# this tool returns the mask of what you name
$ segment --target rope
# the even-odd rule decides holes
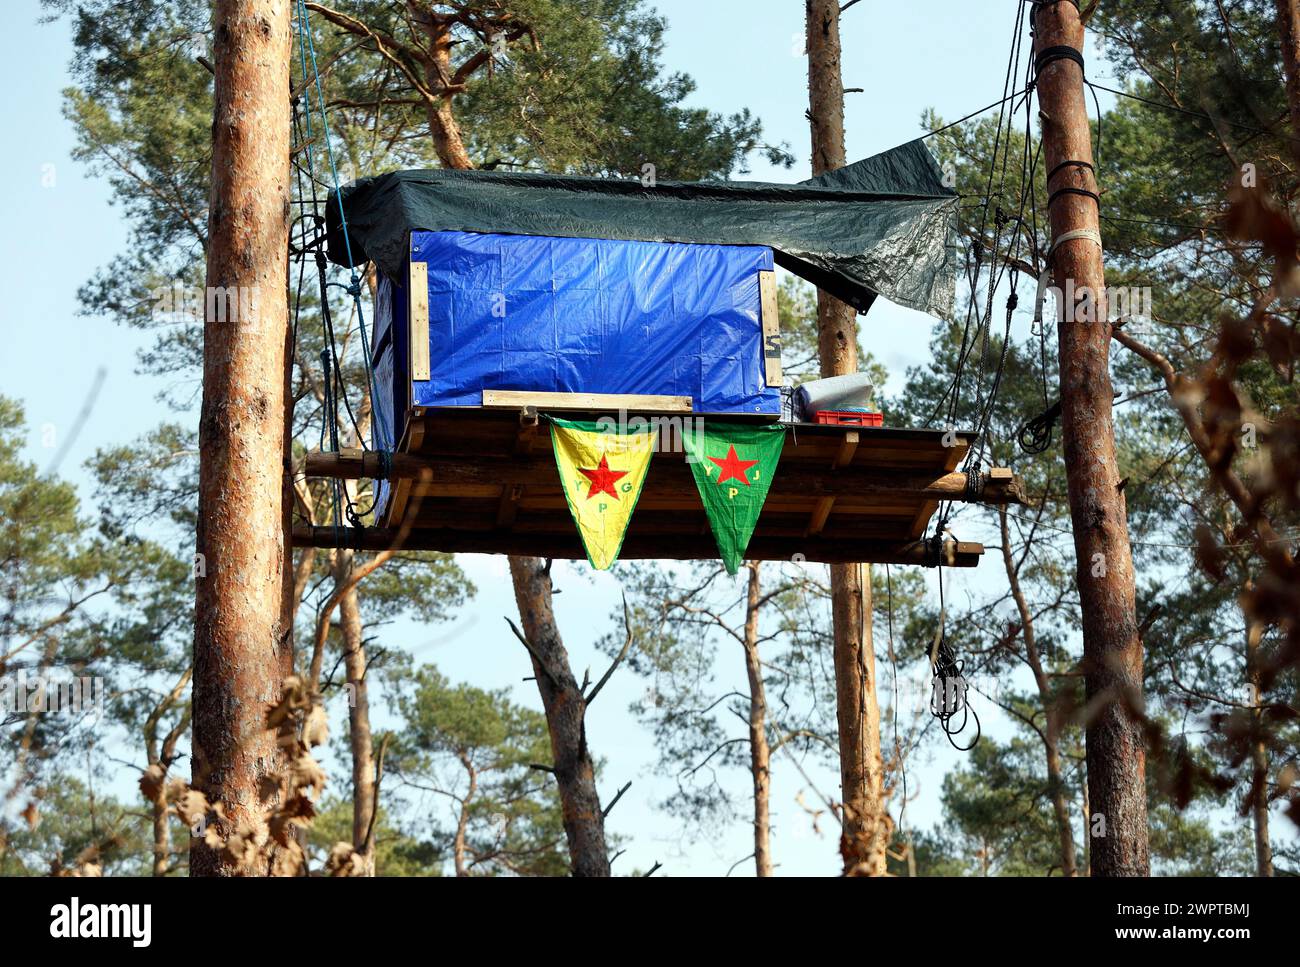
[[[369,447],[354,418],[358,439],[363,448],[391,451],[392,443],[389,423],[378,386],[374,365],[371,343],[366,327],[360,280],[355,268],[355,260],[332,147],[325,99],[305,0],[297,0],[300,56],[303,74],[304,92],[307,102],[307,154],[309,167],[313,164],[311,146],[312,133],[311,124],[311,88],[315,87],[322,126],[322,135],[331,176],[332,190],[338,205],[341,229],[350,272],[350,283],[346,286],[326,282],[323,266],[321,270],[322,306],[327,313],[328,300],[326,289],[331,286],[343,288],[351,298],[356,315],[371,402],[371,443],[377,446]],[[308,84],[307,69],[309,59],[312,81]],[[323,263],[323,255],[317,247],[318,264]],[[342,394],[346,406],[348,398]]]
[[[1053,241],[1048,252],[1049,259],[1058,246],[1068,241],[1080,239],[1092,241],[1102,248],[1102,239],[1099,231],[1092,229],[1078,229],[1063,233]]]
[[[339,449],[339,400],[352,424],[357,442],[363,449],[379,451],[381,468],[391,467],[392,427],[375,371],[372,343],[366,324],[360,277],[357,272],[335,159],[321,76],[305,0],[296,0],[299,64],[302,76],[300,94],[292,98],[295,133],[306,162],[306,187],[302,165],[294,159],[301,213],[294,222],[290,250],[300,260],[292,339],[296,348],[307,255],[315,257],[325,349],[321,353],[324,382],[321,449],[325,450],[326,438],[334,451]],[[347,392],[329,295],[330,288],[343,289],[350,297],[359,335],[371,411],[369,434],[363,434]],[[329,281],[324,247],[326,239],[316,172],[315,130],[312,115],[315,110],[320,110],[320,134],[324,142],[331,184],[321,186],[338,201],[344,245],[351,275],[347,285]],[[378,491],[374,490],[369,507],[359,507],[351,492],[332,479],[336,544],[341,537],[342,515],[354,529],[364,526],[363,517],[374,512]],[[299,112],[300,100],[305,100],[305,111]],[[351,314],[346,330],[351,329]]]
[[[962,752],[971,751],[980,739],[983,732],[977,715],[968,703],[969,684],[964,677],[965,660],[958,660],[944,637],[937,643],[937,654],[932,658],[934,673],[932,679],[931,714],[938,720],[945,735],[955,750]],[[975,720],[976,734],[968,745],[958,745],[955,737],[964,732],[971,717]],[[962,716],[961,724],[954,729],[951,722],[959,712]]]
[[[1057,189],[1050,194],[1048,200],[1048,207],[1050,208],[1057,198],[1063,195],[1076,195],[1090,198],[1095,201],[1100,209],[1100,198],[1099,194],[1088,189],[1071,186],[1065,186]]]
[[[1061,412],[1060,401],[1047,407],[1044,411],[1022,424],[1017,431],[1017,440],[1023,452],[1033,455],[1045,452],[1051,446],[1053,427]]]

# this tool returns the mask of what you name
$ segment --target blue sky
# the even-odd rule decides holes
[[[136,373],[135,353],[144,345],[137,333],[79,314],[75,290],[122,249],[126,233],[105,184],[69,158],[74,137],[60,110],[71,50],[66,24],[38,24],[38,0],[14,0],[7,23],[10,39],[0,70],[13,137],[0,157],[0,263],[9,267],[0,312],[0,391],[24,402],[31,431],[27,455],[44,468],[63,445],[99,369],[106,370],[105,386],[60,472],[84,487],[88,479],[81,465],[99,447],[128,442],[174,414],[155,399],[166,381]],[[922,111],[930,107],[952,120],[1000,97],[1016,0],[935,0],[922,4],[862,0],[846,14],[843,27],[845,85],[866,91],[848,95],[846,123],[850,161],[916,138]],[[806,62],[802,55],[803,4],[795,0],[754,0],[707,3],[665,0],[656,5],[669,19],[666,64],[693,76],[699,87],[691,103],[727,113],[747,107],[762,119],[768,141],[787,142],[798,160],[792,171],[778,170],[756,159],[751,178],[789,182],[808,177]],[[616,872],[663,862],[665,874],[722,874],[751,850],[744,820],[708,841],[693,842],[653,804],[673,787],[650,773],[654,742],[626,710],[644,686],[630,674],[619,673],[590,713],[589,734],[594,751],[607,762],[601,785],[605,799],[629,779],[634,785],[611,816],[611,827],[628,848]],[[504,560],[475,556],[462,562],[480,588],[479,597],[447,626],[423,629],[407,621],[382,630],[382,645],[408,649],[421,661],[434,661],[451,677],[487,687],[512,687],[518,701],[539,708],[524,654],[501,618],[515,613]],[[797,800],[816,801],[806,782],[780,760],[774,766],[775,855],[779,873],[830,874],[839,870],[834,824],[823,820],[818,834]],[[578,674],[589,665],[596,676],[608,661],[593,648],[617,602],[617,576],[557,564],[557,613]],[[863,322],[865,343],[890,370],[893,391],[907,366],[925,362],[933,319],[879,301]],[[937,819],[939,782],[958,755],[938,747],[930,762],[916,764],[910,783],[909,824],[926,827]],[[719,677],[743,681],[742,655],[719,648]],[[814,768],[809,777],[834,797],[836,776]],[[986,563],[983,576],[957,575],[951,593],[960,594],[964,583],[997,577]],[[131,796],[130,778],[121,781],[118,795]],[[997,715],[989,715],[985,726],[1002,731]],[[732,787],[743,794],[747,779],[741,773]],[[347,770],[331,760],[340,781]]]

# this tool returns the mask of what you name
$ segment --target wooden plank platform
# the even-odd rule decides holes
[[[545,421],[532,407],[520,410],[467,408],[413,409],[399,451],[387,459],[373,452],[312,453],[307,458],[308,476],[392,479],[394,497],[378,526],[361,532],[328,528],[295,528],[294,543],[330,547],[340,543],[360,549],[382,549],[401,536],[404,548],[580,558],[585,555],[565,502]],[[747,556],[751,559],[933,564],[974,567],[983,549],[979,544],[947,542],[943,548],[920,540],[940,500],[1022,503],[1021,484],[1009,470],[992,471],[977,494],[969,491],[965,475],[956,471],[974,435],[931,430],[795,424],[788,429],[782,456]],[[696,419],[737,422],[735,415],[643,414],[658,434],[660,447],[653,459],[620,557],[682,559],[716,557],[716,547],[679,440],[684,421]],[[618,418],[617,412],[563,413],[569,419]]]

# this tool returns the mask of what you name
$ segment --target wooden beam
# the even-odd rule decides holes
[[[834,562],[857,562],[937,566],[941,560],[945,567],[976,567],[984,549],[979,543],[945,541],[940,552],[930,543],[762,537],[755,536],[745,554],[749,560],[797,560],[817,563]],[[585,560],[586,555],[576,531],[571,534],[526,533],[440,529],[418,529],[410,532],[400,549],[454,553],[487,553]],[[643,535],[629,533],[622,546],[621,559],[715,559],[718,551],[711,534]],[[294,546],[336,547],[341,546],[364,551],[378,551],[393,547],[399,533],[398,529],[341,527],[336,534],[333,527],[294,527]]]
[[[411,379],[428,381],[431,375],[428,288],[428,264],[423,262],[411,261],[409,267],[409,334]]]
[[[413,478],[419,478],[426,468],[415,467],[410,474],[394,478],[392,496],[384,515],[386,521],[401,521],[404,516]],[[404,449],[418,449],[422,442],[425,434],[425,424],[423,420],[407,418],[404,437],[399,445]],[[374,451],[366,451],[363,455],[363,463],[367,457],[378,457]],[[365,474],[372,479],[382,479],[369,474]]]
[[[427,469],[432,472],[432,487],[447,489],[450,494],[457,486],[559,485],[553,458],[549,453],[516,457],[432,457],[394,452],[386,469],[377,451],[342,453],[308,453],[305,459],[307,476],[381,479],[386,475],[398,480],[409,480]],[[849,465],[836,470],[821,469],[792,460],[779,465],[768,494],[773,497],[900,496],[926,500],[970,501],[965,473],[953,471],[902,471]],[[698,493],[689,468],[679,454],[662,454],[653,459],[646,484],[658,493],[694,496]],[[975,502],[994,504],[1024,503],[1020,478],[1008,473],[990,477]]]
[[[495,390],[483,390],[482,407],[487,408],[511,408],[534,407],[538,409],[616,411],[621,409],[642,412],[692,412],[693,404],[691,397],[684,396],[621,394],[570,393]]]
[[[938,509],[940,500],[964,499],[962,498],[945,497],[938,500],[928,500],[914,518],[908,535],[914,539],[922,539],[931,519]],[[947,456],[943,464],[945,471],[953,471],[969,450],[962,440],[960,445],[947,448]],[[1020,479],[1014,478],[1014,492],[1019,495],[1021,491]],[[1018,496],[1016,499],[1005,502],[1025,504],[1024,496]]]
[[[767,387],[778,387],[783,386],[782,351],[782,339],[780,330],[777,291],[774,271],[759,271],[759,278],[761,322],[763,337],[763,349],[765,373],[765,382]]]
[[[851,464],[860,439],[858,431],[852,430],[845,433],[838,452],[832,463],[832,469],[844,468]],[[821,533],[833,509],[835,496],[828,496],[820,499],[810,518],[808,529],[809,535]]]
[[[508,529],[513,525],[518,510],[519,501],[524,491],[524,486],[520,484],[513,484],[503,487],[499,500],[496,521],[497,528]]]
[[[851,430],[845,433],[838,452],[832,464],[835,469],[845,467],[852,463],[853,457],[860,441],[859,431]]]
[[[520,410],[519,419],[519,429],[515,444],[514,451],[516,455],[525,455],[532,449],[532,443],[537,437],[540,424],[539,416],[535,406],[525,406]]]

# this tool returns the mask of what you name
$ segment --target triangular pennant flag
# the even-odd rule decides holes
[[[682,434],[688,459],[723,561],[729,573],[737,573],[765,501],[783,446],[785,426],[777,424],[751,425],[706,422],[701,431]]]
[[[597,569],[607,569],[617,560],[631,516],[641,492],[652,454],[655,434],[651,432],[623,433],[610,430],[593,422],[569,421],[551,418],[551,434],[558,469],[568,506],[579,531],[590,562]]]

